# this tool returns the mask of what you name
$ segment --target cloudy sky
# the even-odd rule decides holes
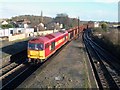
[[[118,21],[118,1],[120,0],[10,0],[1,0],[0,3],[0,18],[9,18],[20,15],[40,15],[42,9],[43,13],[43,16],[47,16],[54,17],[59,13],[65,13],[69,15],[69,17],[73,17],[77,19],[78,15],[81,20],[86,20],[103,21]]]

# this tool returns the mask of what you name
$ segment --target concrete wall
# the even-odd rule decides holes
[[[13,35],[9,36],[9,41],[15,41],[13,40],[23,39],[29,37],[34,37],[39,35],[42,36],[48,34],[53,33],[53,30],[42,31],[36,32],[32,32],[32,29],[31,32],[23,33],[24,34]],[[58,32],[58,30],[54,30],[54,32]]]
[[[20,39],[24,39],[26,37],[25,34],[17,34],[19,35],[9,36],[9,41],[12,41]]]
[[[48,31],[41,31],[37,33],[40,35],[44,35],[49,34],[54,32],[58,32],[58,30],[53,30],[55,31],[51,30],[46,30]]]
[[[29,33],[33,33],[34,32],[34,28],[11,28],[7,29],[0,29],[0,37],[4,37],[7,36],[8,37],[12,35],[17,34]]]
[[[46,30],[48,31],[43,31],[35,32],[31,33],[33,32],[30,33],[26,33],[26,35],[27,37],[32,36],[37,36],[37,35],[41,36],[55,32],[58,32],[58,30],[53,30],[55,31],[51,30]]]
[[[0,29],[0,37],[3,37],[11,35],[10,34],[9,29]]]

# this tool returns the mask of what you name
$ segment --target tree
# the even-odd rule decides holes
[[[101,28],[106,31],[107,31],[108,26],[107,23],[106,24],[105,22],[101,24]]]
[[[1,25],[1,28],[4,29],[13,28],[13,25],[11,24],[4,24],[6,25]]]
[[[70,18],[70,22],[69,27],[71,28],[77,26],[78,26],[78,19],[76,18]]]
[[[68,28],[70,23],[70,22],[69,18],[67,14],[61,13],[62,14],[57,14],[57,15],[54,20],[56,22],[60,22],[58,23],[63,24],[63,28]]]

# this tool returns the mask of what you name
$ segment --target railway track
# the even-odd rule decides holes
[[[25,70],[24,66],[25,67],[26,60],[25,60],[27,55],[25,54],[27,54],[25,49],[24,51],[23,49],[23,51],[17,53],[11,56],[10,59],[7,63],[3,64],[1,68],[0,69],[0,81],[2,82],[2,86],[0,88],[1,89],[5,87],[6,87],[7,84],[11,82],[12,78],[12,76],[16,77],[15,76],[18,71],[20,71],[21,68],[21,71],[23,67]]]
[[[120,61],[117,59],[104,49],[102,48],[90,38],[90,32],[91,34],[90,30],[86,30],[84,33],[83,38],[84,42],[90,58],[91,63],[93,67],[94,72],[98,83],[99,88],[104,89],[104,88],[108,88],[113,89],[113,88],[118,89],[120,89],[120,75],[119,77],[120,73]]]
[[[9,62],[5,64],[0,67],[0,71],[3,67],[4,68],[12,63]]]
[[[12,63],[11,63],[5,66],[0,69],[0,76],[4,75],[6,73],[19,65],[19,64],[14,62]]]
[[[3,72],[1,76],[0,75],[0,80],[2,83],[2,87],[0,87],[0,89],[4,89],[2,90],[7,89],[9,88],[14,89],[18,86],[27,78],[34,72],[39,68],[44,68],[45,67],[44,63],[46,64],[46,65],[51,62],[50,61],[50,60],[50,59],[54,58],[58,53],[59,55],[59,52],[63,49],[65,49],[63,48],[69,44],[70,43],[67,43],[58,50],[57,51],[57,52],[50,57],[49,56],[48,60],[44,62],[42,63],[38,63],[40,64],[34,65],[34,66],[27,63],[26,62],[25,60],[22,61],[25,61],[20,64],[17,64],[14,62],[10,64],[2,69],[0,70]],[[46,62],[48,61],[49,61],[49,62]]]
[[[20,75],[22,71],[25,71],[28,67],[24,64],[28,61],[26,61],[20,64],[19,65],[14,63],[12,64],[11,64],[3,69],[4,73],[4,75],[3,73],[0,77],[0,81],[2,81],[2,85],[1,89],[6,88],[8,84],[9,85],[18,75]],[[7,69],[10,67],[11,69]],[[12,67],[13,68],[11,68],[11,67]],[[4,70],[5,70],[6,71],[4,71]]]
[[[9,61],[8,59],[6,63],[2,63],[2,67],[1,65],[0,70],[15,62],[16,63],[21,63],[23,59],[24,60],[25,60],[27,55],[27,51],[26,53],[27,49],[24,50],[10,56]],[[4,61],[3,60],[3,62],[4,62]]]

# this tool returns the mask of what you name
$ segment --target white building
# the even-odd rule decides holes
[[[0,29],[0,37],[7,37],[17,34],[29,34],[34,32],[34,28],[11,28],[7,29]]]
[[[24,24],[24,28],[29,28],[29,26],[26,22],[26,24]]]
[[[4,22],[3,20],[2,25],[7,25],[9,23],[5,21]]]
[[[60,24],[60,28],[63,28],[63,24]]]
[[[99,27],[99,22],[94,22],[94,27]]]

